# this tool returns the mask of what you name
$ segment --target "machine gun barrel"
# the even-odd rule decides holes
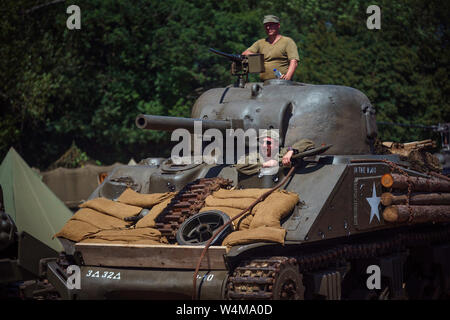
[[[191,132],[194,132],[194,124],[196,121],[201,122],[203,130],[210,129],[214,128],[223,131],[227,129],[232,129],[243,128],[243,124],[242,120],[210,120],[187,118],[164,116],[151,115],[139,114],[136,119],[136,124],[138,128],[145,129],[153,130],[172,131],[181,128],[186,129]]]
[[[244,60],[245,58],[246,57],[241,55],[231,54],[225,53],[212,48],[209,48],[209,52],[210,51],[214,53],[225,57],[231,60],[236,62],[240,62]]]

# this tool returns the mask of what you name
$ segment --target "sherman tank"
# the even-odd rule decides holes
[[[191,118],[138,115],[135,124],[141,129],[174,131],[180,128],[192,133],[201,126],[201,133],[213,129],[226,139],[231,132],[266,129],[278,129],[280,146],[290,146],[300,139],[311,139],[315,144],[314,148],[297,153],[292,167],[281,167],[272,174],[242,174],[234,163],[197,161],[192,163],[178,163],[172,159],[150,158],[135,166],[118,166],[93,193],[89,200],[120,202],[122,196],[131,190],[139,195],[169,194],[173,196],[151,225],[168,241],[164,243],[147,244],[106,241],[75,241],[59,236],[64,248],[59,258],[48,263],[46,275],[63,299],[329,299],[421,299],[446,297],[450,289],[450,180],[445,176],[413,170],[396,155],[376,155],[373,143],[377,136],[375,108],[363,93],[353,88],[335,85],[314,85],[278,79],[267,80],[263,83],[246,83],[248,73],[258,73],[264,68],[261,55],[245,56],[222,54],[232,61],[232,73],[238,77],[236,83],[227,87],[208,90],[199,97],[192,109]],[[279,221],[282,239],[274,242],[272,233],[245,243],[228,246],[223,245],[223,239],[239,231],[233,230],[232,218],[220,210],[201,211],[206,199],[221,189],[235,191],[263,190],[250,207],[257,205],[275,192],[299,196],[299,200]],[[129,221],[136,226],[148,215],[149,208],[135,211]],[[199,148],[204,151],[209,145],[202,140]],[[219,159],[226,159],[226,149]]]

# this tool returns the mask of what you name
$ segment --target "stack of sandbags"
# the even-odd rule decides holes
[[[235,231],[224,239],[223,245],[230,246],[263,241],[283,243],[286,231],[280,226],[280,220],[292,212],[299,199],[298,195],[284,190],[276,190],[263,201],[257,204],[252,210],[233,222]],[[251,205],[257,199],[270,189],[252,189],[232,190],[220,189],[205,199],[205,205],[199,212],[211,210],[221,210],[232,218],[240,213]]]
[[[173,193],[140,194],[128,188],[115,202],[105,198],[97,198],[83,203],[80,208],[55,236],[65,238],[77,242],[118,243],[138,243],[145,244],[168,243],[158,230],[150,228],[154,225],[154,220],[170,201],[175,194]],[[129,228],[125,218],[137,216],[144,208],[151,209],[149,213],[136,224],[133,228]]]
[[[252,218],[248,229],[236,231],[227,236],[224,240],[222,244],[228,247],[258,242],[275,242],[284,244],[284,241],[286,230],[280,226],[280,221],[289,214],[290,214],[299,200],[298,194],[282,190],[278,190],[270,194],[266,199],[255,206],[252,211]]]
[[[240,213],[247,208],[262,195],[270,189],[251,189],[234,190],[220,189],[205,199],[205,206],[199,211],[202,212],[212,210],[219,210],[225,213],[232,218]],[[233,222],[234,228],[236,230],[241,230],[248,229],[253,218],[253,212],[248,212]]]

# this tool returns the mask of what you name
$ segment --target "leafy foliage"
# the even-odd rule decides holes
[[[368,1],[350,0],[345,1],[317,0],[254,1],[170,0],[163,1],[81,0],[76,3],[81,9],[81,30],[68,30],[66,26],[68,2],[17,0],[2,4],[0,60],[0,107],[0,158],[5,155],[10,146],[14,146],[31,165],[45,168],[69,148],[73,141],[92,158],[107,164],[117,161],[127,162],[130,157],[138,158],[169,155],[168,133],[137,130],[133,121],[138,113],[178,116],[189,116],[191,107],[200,94],[211,88],[228,85],[233,82],[227,61],[208,52],[210,46],[226,52],[240,53],[258,39],[265,36],[261,21],[264,14],[276,14],[281,18],[283,34],[293,38],[299,47],[301,60],[295,75],[297,81],[320,84],[336,84],[354,87],[365,93],[376,107],[378,120],[428,125],[450,121],[449,46],[449,3],[435,0],[381,0],[377,3],[382,11],[381,30],[368,30],[366,26]],[[382,140],[407,141],[431,137],[429,132],[401,127],[379,126]]]

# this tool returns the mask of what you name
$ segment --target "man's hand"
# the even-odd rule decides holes
[[[277,166],[278,165],[278,161],[277,161],[273,159],[268,161],[264,163],[263,163],[262,167],[264,168]]]
[[[248,50],[245,50],[245,51],[240,54],[243,55],[249,55],[254,54],[254,53]]]
[[[290,64],[288,70],[286,74],[281,76],[281,79],[290,80],[291,80],[293,76],[298,65],[298,64],[297,60],[294,59],[290,61]]]
[[[282,160],[282,164],[285,166],[290,166],[291,164],[291,158],[294,152],[292,151],[294,150],[292,150],[288,151],[283,157]]]

